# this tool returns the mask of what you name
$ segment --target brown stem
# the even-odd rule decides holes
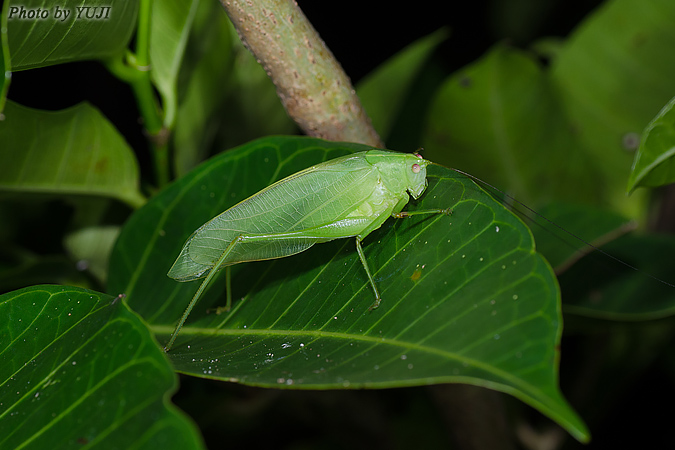
[[[348,78],[335,58],[294,1],[290,0],[220,0],[238,32],[242,41],[262,65],[276,86],[278,94],[287,112],[306,134],[334,141],[352,141],[383,148],[383,143],[373,128]]]

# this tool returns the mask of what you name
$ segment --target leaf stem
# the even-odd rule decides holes
[[[335,141],[352,141],[383,148],[383,143],[373,128],[346,74],[294,0],[262,0],[258,1],[234,0],[220,0],[245,45],[262,65],[276,86],[277,93],[288,113],[308,135]]]
[[[4,2],[0,12],[0,120],[4,120],[4,116],[3,113],[6,102],[6,98],[11,80],[11,63],[7,32],[7,18],[9,6],[9,2]]]
[[[112,59],[106,62],[107,68],[116,76],[130,85],[135,96],[142,120],[146,135],[149,141],[152,155],[155,178],[158,187],[162,189],[169,181],[168,142],[169,132],[162,124],[162,112],[153,88],[150,73],[151,68],[149,58],[150,29],[152,8],[152,0],[141,0],[139,11],[135,53],[127,52],[124,58]]]

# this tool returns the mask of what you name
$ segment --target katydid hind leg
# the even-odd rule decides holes
[[[374,280],[369,269],[361,244],[361,239],[359,236],[355,236],[357,252],[367,275],[375,295],[375,301],[369,308],[370,311],[380,306],[381,298],[378,290]]]
[[[169,342],[165,347],[165,351],[169,351],[188,316],[198,300],[212,279],[224,263],[237,244],[241,243],[245,241],[251,242],[258,241],[272,241],[276,239],[287,239],[290,237],[298,237],[302,238],[299,233],[279,233],[281,234],[259,235],[240,235],[230,242],[208,274],[193,297],[185,311],[173,333]],[[225,308],[221,307],[216,309],[216,313],[222,313],[224,310],[229,311],[232,302],[231,285],[229,266],[226,266],[226,276],[227,304]]]
[[[240,236],[231,242],[223,252],[207,276],[201,284],[193,297],[176,327],[169,341],[164,348],[165,353],[169,351],[175,342],[177,336],[184,324],[188,316],[210,282],[218,271],[229,254],[241,240],[242,236]],[[227,305],[229,310],[231,298],[231,292],[229,288],[229,271],[227,272],[228,294],[228,301]]]
[[[415,215],[432,214],[438,214],[451,215],[452,211],[449,207],[444,209],[435,209],[415,211],[401,211],[397,213],[393,213],[391,216],[395,218],[407,218]]]

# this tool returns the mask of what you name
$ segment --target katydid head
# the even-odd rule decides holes
[[[407,190],[414,199],[418,199],[426,189],[427,185],[426,172],[426,168],[430,161],[424,160],[417,152],[410,155],[406,155],[405,161],[406,167],[405,171],[407,184]]]

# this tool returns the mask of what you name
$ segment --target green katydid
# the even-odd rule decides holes
[[[216,273],[222,268],[226,268],[227,310],[231,303],[229,266],[237,263],[280,258],[300,253],[316,244],[342,238],[355,237],[357,251],[375,295],[375,301],[369,309],[378,308],[381,298],[362,249],[361,242],[368,234],[377,229],[390,217],[402,218],[417,214],[450,213],[449,209],[401,212],[411,198],[418,199],[427,188],[426,167],[431,163],[417,154],[404,154],[379,150],[370,150],[326,161],[280,180],[227,210],[203,225],[190,236],[167,276],[182,282],[205,278],[185,311],[164,350],[169,351],[192,309]]]

